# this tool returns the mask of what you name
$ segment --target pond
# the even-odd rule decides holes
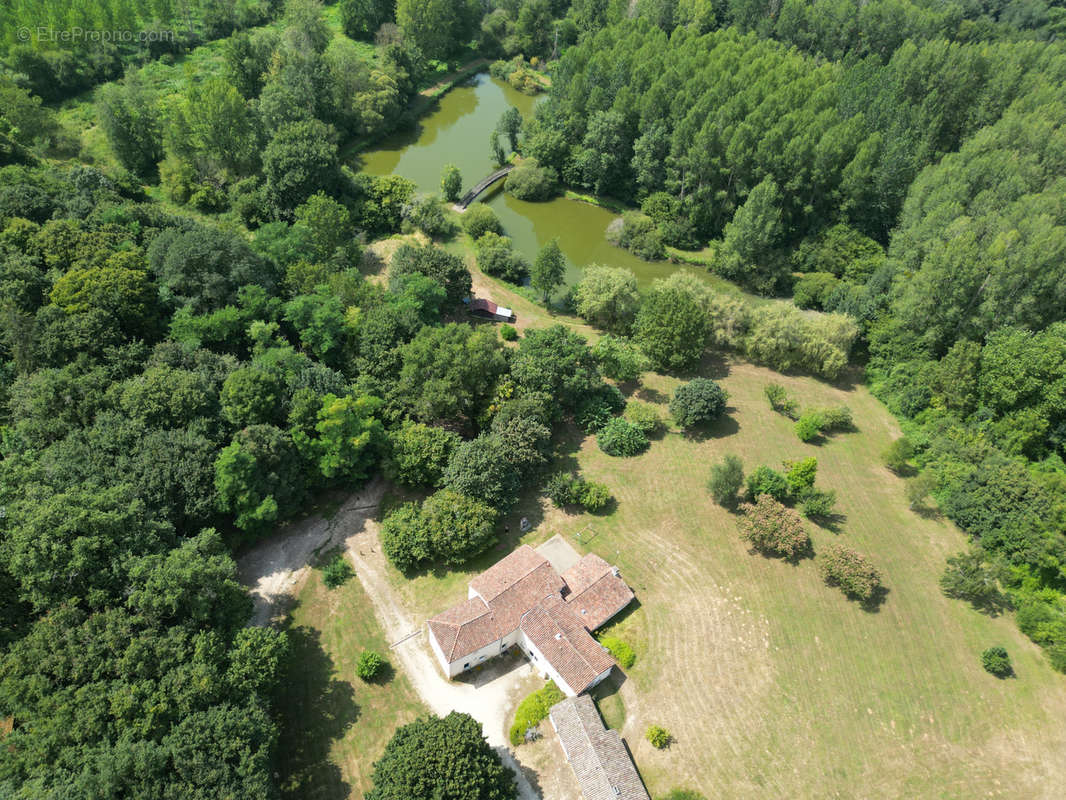
[[[531,115],[538,98],[526,96],[483,73],[444,95],[434,109],[422,116],[412,129],[401,131],[380,142],[377,148],[360,154],[353,166],[371,175],[398,174],[414,181],[420,193],[440,194],[440,176],[444,164],[455,164],[462,173],[464,190],[494,170],[488,138],[502,113],[512,104],[526,117]],[[568,262],[566,280],[569,285],[579,279],[581,267],[594,263],[625,267],[635,272],[641,288],[679,268],[667,262],[648,263],[605,241],[606,228],[617,217],[611,211],[579,201],[563,198],[541,203],[524,202],[502,192],[503,180],[478,198],[493,208],[514,244],[531,262],[540,248],[555,236]],[[703,270],[692,270],[703,279],[711,277]]]

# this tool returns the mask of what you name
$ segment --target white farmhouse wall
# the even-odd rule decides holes
[[[554,681],[557,686],[568,696],[573,696],[577,694],[552,666],[542,653],[523,632],[520,632],[519,644],[530,659],[531,663],[537,671]]]

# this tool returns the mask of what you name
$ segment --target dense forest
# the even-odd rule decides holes
[[[561,424],[601,431],[625,404],[613,383],[649,367],[681,371],[699,360],[706,346],[739,349],[756,361],[831,378],[864,376],[904,424],[911,481],[971,537],[972,549],[949,560],[942,589],[992,614],[1013,608],[1020,626],[1066,673],[1066,53],[1059,41],[1066,5],[1056,0],[817,0],[574,0],[342,0],[325,8],[312,0],[122,3],[25,0],[0,9],[0,497],[0,723],[0,796],[15,798],[277,797],[275,695],[288,667],[286,634],[248,626],[251,604],[235,577],[234,553],[328,489],[353,489],[377,472],[430,493],[425,503],[404,507],[384,533],[394,562],[458,564],[491,544],[495,517],[540,480]],[[619,243],[649,257],[698,251],[722,278],[799,306],[752,308],[675,275],[640,296],[623,275],[593,269],[568,297],[574,311],[610,333],[593,348],[563,326],[528,333],[511,348],[492,329],[453,321],[472,280],[462,257],[435,244],[400,246],[382,286],[357,269],[367,242],[415,227],[436,236],[448,228],[441,205],[398,176],[368,177],[347,167],[344,152],[411,121],[419,92],[450,68],[480,57],[550,64],[551,91],[514,139],[530,186],[565,185],[627,206]],[[530,270],[482,210],[478,261],[512,279]],[[66,42],[12,34],[24,27],[175,31],[130,42]],[[160,84],[152,71],[219,39],[218,69]],[[104,138],[111,159],[88,165],[60,101],[76,104]],[[561,257],[548,251],[532,267],[535,288],[559,284]]]

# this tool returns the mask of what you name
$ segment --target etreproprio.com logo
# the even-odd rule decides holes
[[[167,30],[100,29],[75,27],[61,29],[44,26],[21,26],[17,32],[17,39],[21,42],[76,43],[103,43],[107,42],[124,43],[170,42],[176,39],[175,31]]]

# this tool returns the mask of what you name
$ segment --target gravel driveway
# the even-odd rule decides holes
[[[385,559],[379,548],[375,515],[386,485],[378,478],[361,491],[350,496],[329,520],[316,515],[283,527],[278,533],[240,557],[237,568],[242,582],[249,587],[255,606],[252,625],[267,625],[283,611],[287,601],[298,592],[317,554],[343,544],[354,566],[355,572],[371,599],[386,637],[393,645],[390,659],[400,664],[423,701],[435,713],[442,716],[453,710],[468,713],[482,723],[486,739],[515,772],[521,800],[539,800],[536,774],[518,764],[507,744],[508,713],[520,697],[543,684],[525,659],[501,658],[468,680],[448,681],[437,665],[425,639],[425,621],[412,619],[387,579]]]

